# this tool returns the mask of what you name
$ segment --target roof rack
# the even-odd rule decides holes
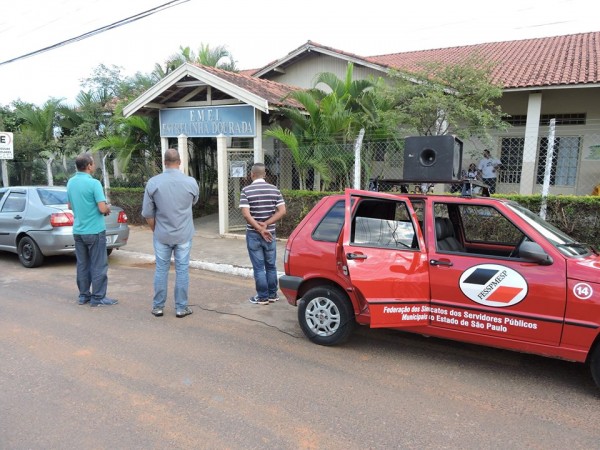
[[[436,184],[446,184],[459,185],[461,189],[461,196],[466,197],[490,197],[489,189],[488,185],[479,180],[467,178],[459,180],[432,180],[388,179],[382,179],[377,177],[369,179],[369,186],[368,190],[373,191],[380,191],[382,185],[393,187],[399,187],[399,192],[404,193],[413,193],[428,194],[429,188]],[[474,194],[474,187],[481,187],[481,194]],[[428,186],[427,191],[423,192],[422,185]],[[413,191],[410,190],[410,185],[413,185]]]

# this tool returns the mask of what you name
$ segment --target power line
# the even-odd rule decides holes
[[[134,22],[169,8],[188,2],[189,0],[173,0],[151,9],[96,29],[66,40],[64,40],[52,45],[2,62],[0,62],[0,66],[8,64],[40,54],[66,45],[86,39],[109,30],[123,26]]]

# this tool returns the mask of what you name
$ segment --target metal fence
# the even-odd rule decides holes
[[[498,173],[496,193],[501,194],[538,194],[542,192],[545,175],[547,172],[548,193],[555,195],[589,195],[600,182],[600,134],[563,133],[540,135],[534,142],[523,135],[508,135],[496,137],[492,145],[487,146],[481,142],[471,141],[464,143],[462,167],[466,168],[471,163],[479,163],[484,148],[490,148],[492,156],[501,160],[502,166]],[[355,143],[301,148],[295,158],[290,151],[276,141],[274,147],[266,152],[265,161],[268,179],[282,189],[328,191],[340,191],[347,187],[355,187]],[[369,189],[369,179],[402,179],[404,175],[404,152],[403,143],[382,140],[361,143],[360,152],[360,188]],[[11,160],[3,161],[0,171],[3,180],[7,179],[9,185],[45,185],[51,182],[55,185],[64,185],[76,171],[72,160],[50,162],[40,159],[33,161]],[[108,187],[143,187],[148,179],[162,170],[162,162],[152,159],[132,159],[123,171],[112,157],[107,157],[97,165],[105,168],[105,177],[99,170],[96,176]],[[230,155],[230,163],[246,165],[244,174],[248,174],[253,159],[245,149],[229,149],[241,153]],[[216,174],[216,161],[211,158],[206,161],[200,170]],[[217,193],[217,184],[215,179],[206,186],[205,198]],[[240,199],[234,198],[238,193],[233,183],[230,192],[230,204],[235,204]],[[436,191],[449,191],[451,186],[436,186]],[[196,169],[192,175],[199,179]],[[243,184],[246,180],[236,180]]]

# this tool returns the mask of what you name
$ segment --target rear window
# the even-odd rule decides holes
[[[26,201],[26,197],[24,192],[11,192],[6,199],[2,207],[2,212],[23,212],[25,209]]]
[[[40,188],[36,190],[41,200],[44,205],[63,205],[68,203],[67,193],[66,190]]]
[[[323,218],[313,232],[312,236],[316,241],[337,242],[344,224],[345,212],[345,200],[337,201]]]

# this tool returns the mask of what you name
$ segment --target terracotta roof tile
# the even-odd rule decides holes
[[[292,92],[303,89],[263,79],[252,77],[244,73],[237,73],[199,64],[195,65],[212,74],[239,87],[259,96],[268,101],[270,105],[275,106],[302,107],[302,105],[292,99],[286,97]]]
[[[569,35],[492,43],[373,56],[364,58],[371,62],[392,68],[407,70],[418,70],[423,62],[439,62],[449,64],[455,64],[465,60],[471,55],[476,54],[495,64],[492,74],[492,80],[508,89],[515,88],[545,87],[550,86],[591,84],[600,82],[600,71],[598,60],[600,53],[600,32],[592,32]]]

